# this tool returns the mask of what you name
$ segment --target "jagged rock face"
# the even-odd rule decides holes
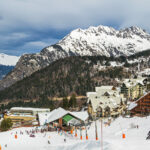
[[[136,27],[132,27],[121,30],[115,30],[114,28],[103,26],[100,26],[96,27],[88,27],[90,28],[84,30],[80,29],[77,29],[73,31],[56,44],[45,48],[39,53],[35,54],[26,54],[22,56],[15,67],[13,71],[6,76],[1,82],[0,80],[0,90],[11,85],[17,81],[20,80],[25,77],[30,75],[34,72],[49,65],[52,62],[58,59],[67,57],[72,56],[87,56],[85,55],[92,56],[96,55],[113,56],[118,56],[123,55],[128,56],[133,54],[150,48],[150,35],[140,28]]]

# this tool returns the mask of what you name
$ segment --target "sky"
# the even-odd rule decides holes
[[[56,43],[65,36],[75,29],[80,28],[84,29],[90,26],[94,26],[103,25],[114,27],[116,29],[120,29],[132,26],[136,26],[140,27],[144,29],[150,33],[150,0],[0,0],[0,53],[19,56],[25,53],[36,53],[41,51],[43,47],[49,46]]]

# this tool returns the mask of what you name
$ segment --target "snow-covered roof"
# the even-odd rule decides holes
[[[86,96],[89,97],[92,95],[96,95],[98,93],[94,92],[88,92],[87,91]]]
[[[131,110],[137,106],[137,103],[133,102],[131,103],[130,103],[127,109],[127,110]]]
[[[101,90],[112,90],[113,86],[101,86],[99,87],[95,87],[95,91],[97,92]]]
[[[125,79],[123,83],[127,86],[125,87],[130,87],[134,86],[138,84],[144,85],[143,82],[145,78],[141,77],[139,77],[135,79],[131,78],[133,79]]]
[[[100,107],[104,109],[107,107],[110,107],[112,109],[116,108],[120,105],[121,101],[122,98],[122,101],[125,101],[125,98],[123,98],[120,96],[121,97],[111,96],[102,96],[98,98],[91,98],[90,101],[92,105],[93,111],[96,112],[98,107]]]
[[[48,118],[51,114],[51,112],[47,113],[38,113],[39,122],[41,126],[44,125],[46,125],[44,124],[48,122]]]
[[[80,121],[74,118],[72,119],[69,121],[68,120],[68,124],[76,125],[80,124]]]
[[[50,112],[50,109],[46,108],[38,108],[24,107],[13,107],[9,110],[12,111],[41,111]]]
[[[49,116],[47,121],[49,122],[47,123],[52,122],[61,118],[67,114],[68,114],[68,111],[64,110],[63,108],[59,107],[59,108],[52,111]]]
[[[91,102],[92,107],[94,112],[96,112],[99,107],[103,108],[101,109],[106,109],[104,108],[109,107],[113,109],[119,106],[122,98],[122,101],[125,101],[125,98],[122,97],[122,95],[120,95],[119,90],[120,92],[120,88],[117,88],[113,89],[113,86],[101,86],[99,87],[95,87],[95,91],[97,92],[88,92],[88,99],[87,103]]]
[[[88,111],[85,111],[81,112],[70,112],[68,113],[75,117],[83,121],[86,121],[87,120],[89,116],[87,112]]]
[[[85,121],[87,120],[89,116],[87,112],[86,111],[82,112],[73,112],[67,111],[64,109],[60,107],[48,113],[38,113],[39,117],[40,125],[44,125],[45,123],[49,123],[57,120],[63,117],[68,114],[69,114],[80,120]]]
[[[137,102],[147,95],[150,94],[150,92],[149,92],[147,93],[146,93],[141,97],[137,100],[134,102]]]

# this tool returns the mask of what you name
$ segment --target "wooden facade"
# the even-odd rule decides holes
[[[138,106],[134,107],[131,111],[131,114],[141,114],[145,115],[150,113],[150,92],[148,93],[136,101],[137,105]]]

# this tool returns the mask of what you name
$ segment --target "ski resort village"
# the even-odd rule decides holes
[[[0,150],[150,150],[150,18],[150,0],[0,0]]]
[[[125,79],[121,82],[119,87],[108,85],[103,85],[95,88],[94,92],[87,91],[85,101],[87,102],[80,109],[76,106],[77,109],[70,109],[64,106],[53,109],[47,108],[23,107],[12,107],[1,112],[1,121],[0,144],[0,149],[3,150],[23,150],[27,149],[32,150],[32,149],[45,150],[51,149],[56,150],[76,150],[80,149],[85,150],[89,149],[90,150],[127,150],[125,149],[134,150],[149,150],[150,146],[150,91],[150,81],[148,77],[137,77],[135,78]],[[74,95],[67,101],[71,101],[71,99],[74,103],[77,99],[76,95]],[[62,100],[65,105],[66,104],[67,98]]]

